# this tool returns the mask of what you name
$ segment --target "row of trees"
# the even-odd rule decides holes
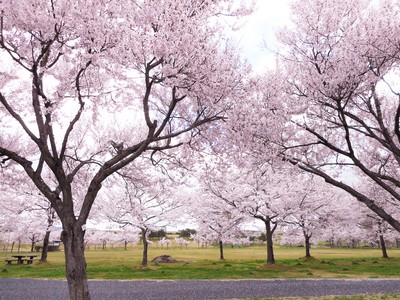
[[[368,244],[378,242],[382,249],[384,257],[387,257],[385,240],[395,241],[399,236],[386,222],[359,204],[347,194],[336,190],[315,176],[311,176],[292,167],[275,169],[269,164],[262,166],[252,164],[247,156],[239,166],[229,165],[218,157],[210,157],[204,171],[198,168],[196,172],[186,171],[186,184],[189,180],[193,186],[189,188],[181,182],[179,193],[175,191],[177,186],[156,185],[162,182],[153,170],[154,184],[136,186],[128,185],[125,178],[121,177],[121,181],[113,181],[113,198],[109,196],[99,199],[92,212],[92,220],[94,224],[106,223],[117,230],[99,231],[86,229],[85,246],[101,243],[104,248],[107,244],[120,243],[128,244],[135,243],[140,239],[143,244],[143,256],[142,265],[146,266],[148,262],[148,245],[153,237],[160,239],[166,237],[165,226],[177,227],[183,222],[196,224],[198,231],[182,230],[182,236],[191,237],[197,244],[206,245],[218,242],[220,249],[220,258],[224,259],[223,244],[249,244],[249,237],[244,234],[245,228],[252,224],[263,230],[267,245],[267,262],[271,264],[275,263],[273,245],[278,235],[280,241],[286,244],[304,244],[307,257],[311,256],[311,244],[327,241],[333,244],[343,241],[350,245],[363,241]],[[21,217],[30,225],[29,231],[20,226],[24,222],[18,222],[18,227],[11,229],[4,225],[0,228],[10,243],[26,238],[36,238],[35,243],[45,231],[46,215],[42,209],[42,216],[23,213],[7,209],[9,223]],[[33,226],[34,222],[43,226]],[[117,199],[118,191],[122,195]],[[376,195],[376,200],[382,199]]]
[[[1,199],[7,209],[21,208],[17,224],[38,205],[47,211],[47,228],[52,228],[53,216],[57,215],[61,224],[66,263],[66,275],[71,299],[90,299],[86,273],[85,236],[89,218],[116,222],[124,226],[138,226],[143,236],[167,220],[191,214],[199,225],[199,231],[212,228],[221,242],[224,234],[233,234],[238,225],[249,217],[262,223],[265,228],[269,263],[274,263],[273,235],[284,219],[303,233],[306,243],[316,235],[315,228],[324,227],[334,210],[336,223],[344,216],[358,212],[350,203],[356,199],[369,209],[370,221],[381,230],[387,223],[399,232],[400,93],[398,89],[400,52],[399,18],[400,4],[394,0],[369,1],[365,0],[327,2],[322,0],[293,1],[292,24],[277,33],[280,43],[276,68],[261,75],[254,75],[227,34],[239,18],[251,14],[253,8],[237,1],[217,0],[76,1],[2,0],[0,4],[0,127]],[[319,181],[317,177],[338,189],[334,192]],[[7,223],[8,218],[1,216],[1,223]],[[187,208],[186,212],[177,214],[180,208]]]
[[[203,209],[209,205],[212,209],[207,209],[197,218],[200,227],[202,223],[228,240],[231,235],[235,235],[235,224],[252,221],[264,228],[267,246],[267,262],[271,264],[275,262],[273,249],[274,235],[279,234],[285,243],[293,244],[300,243],[305,246],[306,256],[311,256],[310,251],[311,243],[317,243],[321,241],[330,241],[334,243],[338,241],[354,241],[366,240],[370,242],[379,240],[383,251],[383,256],[387,257],[385,246],[385,236],[394,242],[400,235],[387,222],[359,203],[352,197],[345,193],[332,187],[319,178],[291,167],[274,169],[271,164],[253,165],[248,157],[238,166],[230,165],[225,169],[218,164],[228,165],[219,160],[207,166],[208,171],[201,172],[202,183],[201,188],[198,192],[200,197],[206,195],[207,199],[200,202]],[[385,200],[382,195],[376,194],[374,198],[376,202]]]
[[[207,125],[226,119],[226,114],[232,103],[244,94],[243,80],[249,69],[238,56],[237,51],[225,38],[223,15],[239,16],[249,14],[245,6],[233,7],[231,1],[143,1],[139,3],[132,1],[47,1],[25,0],[16,2],[7,0],[0,3],[0,46],[2,59],[0,89],[0,122],[2,130],[0,153],[4,180],[14,181],[17,174],[32,183],[56,212],[62,224],[66,264],[66,275],[71,299],[90,299],[87,281],[84,251],[84,238],[87,220],[97,197],[108,190],[104,188],[113,175],[122,172],[129,164],[139,172],[147,169],[172,155],[178,160],[188,155],[188,148],[201,141],[200,131],[204,136],[216,134],[219,128]],[[146,163],[136,162],[143,157]]]

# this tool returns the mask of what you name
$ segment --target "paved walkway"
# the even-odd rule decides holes
[[[97,280],[89,281],[90,289],[93,300],[137,299],[142,300],[174,300],[183,299],[187,300],[257,298],[268,297],[303,297],[333,295],[374,294],[385,293],[400,293],[400,279],[372,279],[360,280],[318,279],[314,280],[298,279],[283,279],[281,280],[195,280],[161,281],[152,280],[118,281],[113,280],[107,281]],[[20,300],[39,299],[43,300],[68,299],[67,284],[65,280],[45,280],[0,278],[0,299]]]

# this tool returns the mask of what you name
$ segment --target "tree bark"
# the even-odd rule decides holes
[[[44,262],[47,261],[48,248],[50,235],[52,226],[54,222],[55,216],[55,211],[50,204],[47,210],[46,209],[48,218],[47,223],[47,227],[45,236],[43,242],[43,246],[42,250],[41,257],[40,261]]]
[[[31,248],[30,252],[34,252],[34,248],[36,243],[35,240],[35,235],[32,239],[31,246]]]
[[[43,241],[43,246],[40,261],[45,262],[47,261],[48,247],[49,242],[50,232],[51,231],[47,230]]]
[[[220,238],[219,242],[220,258],[220,260],[224,260],[223,246],[223,242]]]
[[[365,195],[356,190],[351,186],[346,184],[341,181],[335,179],[323,171],[319,168],[310,164],[294,159],[288,160],[294,165],[298,165],[301,169],[305,171],[319,176],[325,180],[326,182],[343,190],[350,194],[354,197],[359,201],[365,204],[368,208],[374,212],[385,221],[391,225],[394,229],[400,232],[400,222],[396,219],[381,206],[377,205],[374,201]],[[390,192],[390,189],[388,185],[382,183],[380,176],[376,176],[373,172],[357,161],[358,162],[354,165],[359,168],[369,177],[377,182],[381,182],[380,186],[381,186],[386,190]],[[355,159],[350,157],[353,161]],[[312,135],[314,133],[311,131]]]
[[[310,240],[311,236],[307,235],[309,234],[304,233],[305,241],[305,249],[306,253],[305,257],[308,258],[312,257],[311,256],[310,251],[311,247]]]
[[[382,251],[382,257],[384,258],[388,258],[388,256],[386,246],[386,242],[385,242],[383,234],[380,234],[379,236],[381,249]]]
[[[273,249],[273,233],[274,229],[272,228],[271,227],[271,222],[269,218],[265,221],[266,230],[266,234],[267,250],[267,264],[275,264],[274,252]]]
[[[84,232],[77,222],[71,222],[71,225],[63,224],[63,231],[61,237],[64,247],[66,267],[66,275],[68,284],[70,300],[90,300],[90,295],[88,287],[86,268],[86,262],[84,254]]]
[[[145,229],[141,229],[143,242],[143,249],[142,264],[141,262],[142,267],[146,267],[148,264],[148,247],[147,234],[147,230]]]

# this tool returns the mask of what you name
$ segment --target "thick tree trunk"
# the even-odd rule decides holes
[[[219,240],[219,244],[220,256],[220,260],[224,260],[223,245],[223,241],[221,240]]]
[[[380,241],[380,245],[382,252],[382,257],[384,258],[388,258],[387,249],[386,250],[386,245],[383,234],[380,234],[379,237]]]
[[[273,249],[273,230],[271,227],[271,221],[268,219],[269,220],[265,221],[266,229],[266,233],[267,251],[267,263],[270,264],[275,264],[274,252]]]
[[[55,211],[52,207],[51,205],[50,205],[47,210],[47,214],[48,220],[46,232],[43,242],[43,246],[42,250],[41,257],[40,261],[45,262],[47,261],[48,248],[50,235],[52,226],[54,222],[55,218]]]
[[[141,262],[142,267],[146,267],[148,264],[148,247],[147,234],[147,230],[145,229],[141,229],[142,233],[143,245],[143,249],[142,264]]]
[[[63,223],[63,232],[61,238],[64,245],[66,268],[66,275],[68,284],[70,300],[90,300],[90,296],[88,286],[86,270],[86,262],[84,254],[84,230],[73,221],[73,225],[67,226]]]
[[[312,257],[311,256],[310,251],[311,247],[310,240],[311,236],[310,236],[305,233],[304,232],[305,242],[305,249],[306,253],[305,257],[308,258]]]
[[[43,246],[40,261],[45,262],[47,261],[48,248],[50,233],[50,232],[51,231],[47,230],[43,242]]]

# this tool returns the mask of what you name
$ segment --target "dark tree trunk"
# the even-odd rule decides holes
[[[10,252],[13,252],[13,250],[15,242],[13,241],[11,245],[11,249]]]
[[[380,241],[380,245],[382,252],[382,257],[384,258],[388,258],[388,256],[386,246],[386,242],[385,242],[383,234],[380,234],[379,237]]]
[[[312,257],[311,256],[310,252],[311,246],[310,242],[311,236],[305,233],[304,232],[305,242],[305,249],[306,253],[305,257],[308,258]]]
[[[48,220],[46,233],[43,242],[43,246],[42,250],[41,257],[40,261],[45,262],[47,261],[48,248],[50,235],[52,226],[54,222],[55,216],[55,211],[52,207],[50,204],[47,210],[47,214]]]
[[[272,229],[271,224],[271,219],[269,218],[267,218],[265,222],[266,229],[266,233],[267,251],[267,263],[270,264],[275,264],[275,261],[273,247],[273,233],[276,227],[276,224]]]
[[[68,284],[70,300],[90,300],[90,296],[88,286],[86,268],[86,262],[84,254],[84,232],[77,222],[71,222],[71,225],[67,225],[63,224],[63,232],[61,236],[61,239],[64,245],[66,268],[66,275]]]
[[[45,262],[47,261],[48,247],[49,242],[50,232],[51,231],[47,230],[43,241],[43,246],[40,261]]]
[[[143,242],[143,249],[142,264],[141,262],[142,267],[146,267],[148,264],[148,247],[147,234],[147,230],[145,229],[141,229]]]
[[[31,244],[31,248],[30,252],[33,252],[34,251],[34,247],[36,243],[35,242],[35,236],[33,236]]]
[[[127,246],[128,242],[126,241],[124,241],[124,250],[127,250]]]
[[[219,240],[219,246],[220,256],[220,260],[224,260],[223,245],[223,241],[221,240]]]

